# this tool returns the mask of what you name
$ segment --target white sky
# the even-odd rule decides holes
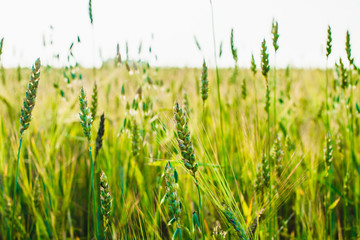
[[[143,50],[148,49],[153,32],[154,36],[152,47],[158,58],[158,62],[152,64],[170,66],[201,66],[203,56],[197,49],[193,38],[195,34],[203,49],[205,57],[210,65],[214,64],[210,5],[208,0],[93,0],[95,51],[93,47],[93,32],[89,21],[87,0],[0,0],[0,36],[5,38],[1,62],[6,67],[21,66],[30,66],[39,55],[44,63],[51,63],[51,55],[59,52],[62,63],[66,63],[69,46],[79,35],[82,43],[74,48],[74,55],[83,66],[91,66],[100,63],[99,47],[105,59],[116,56],[116,43],[120,42],[121,54],[125,58],[125,42],[129,41],[130,58],[137,57],[139,42],[143,41]],[[250,65],[251,53],[254,53],[257,64],[259,63],[261,41],[265,36],[272,58],[273,52],[270,34],[272,19],[276,18],[279,22],[280,46],[277,56],[277,66],[284,67],[290,65],[300,67],[323,67],[325,63],[325,49],[327,24],[333,28],[333,53],[330,60],[330,65],[341,56],[345,58],[345,36],[347,28],[351,34],[352,52],[356,62],[360,54],[360,1],[354,0],[276,0],[272,1],[266,0],[213,0],[217,48],[223,40],[223,56],[219,61],[220,66],[233,66],[230,48],[230,29],[234,28],[235,44],[238,49],[239,65],[246,68]],[[51,24],[54,28],[53,33],[54,45],[52,49],[43,47],[43,34],[49,40]],[[142,58],[150,58],[144,54]]]

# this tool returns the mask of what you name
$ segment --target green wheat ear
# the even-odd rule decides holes
[[[261,56],[261,64],[262,74],[265,78],[266,82],[268,81],[268,73],[270,69],[269,62],[269,54],[267,52],[266,40],[264,39],[262,43]]]
[[[92,6],[92,0],[89,0],[89,7],[88,8],[90,21],[91,25],[93,25],[93,21]]]
[[[329,57],[332,51],[332,35],[331,28],[332,27],[328,26],[328,29],[327,34],[328,32],[327,40],[326,55],[327,59]]]
[[[279,37],[278,28],[278,22],[274,20],[273,19],[272,26],[273,42],[273,46],[276,53],[279,48],[278,41]]]
[[[233,27],[231,30],[230,43],[231,48],[232,56],[236,64],[238,61],[238,59],[237,50],[234,45],[234,34]]]
[[[91,112],[92,120],[94,120],[96,116],[98,100],[97,95],[98,91],[97,93],[97,86],[96,81],[94,84],[92,98],[91,106],[90,110]]]
[[[347,31],[346,36],[346,45],[345,49],[347,54],[347,58],[351,66],[352,64],[353,66],[354,60],[354,58],[352,58],[351,53],[350,35],[349,31]]]
[[[254,56],[252,53],[251,66],[251,70],[254,76],[256,75],[257,71],[257,67],[255,61]]]
[[[273,162],[275,165],[275,170],[277,174],[278,177],[280,178],[283,168],[282,164],[283,158],[284,153],[283,152],[280,140],[278,136],[276,136],[274,141],[273,148],[273,157],[272,155]]]
[[[183,162],[186,168],[191,171],[191,173],[195,178],[195,174],[198,168],[198,164],[195,161],[195,153],[193,148],[193,144],[192,144],[190,132],[188,128],[188,119],[182,107],[180,107],[178,103],[175,103],[174,110],[174,115],[176,131],[177,131],[176,138],[178,143],[179,149],[180,147]]]
[[[2,52],[4,38],[3,37],[0,41],[0,58],[1,56],[3,52],[3,50]]]
[[[230,224],[235,230],[239,238],[243,240],[248,240],[248,238],[240,222],[237,218],[233,212],[229,207],[225,206],[224,207],[222,211],[227,220]]]
[[[177,186],[177,181],[176,172],[169,161],[168,161],[165,166],[163,175],[165,179],[166,185],[166,193],[162,201],[162,202],[166,199],[168,203],[169,207],[170,215],[171,213],[172,218],[169,222],[168,225],[170,225],[175,222],[177,226],[177,228],[173,235],[173,239],[175,239],[179,234],[181,237],[181,206],[178,195],[177,190],[178,184]]]
[[[87,137],[88,141],[92,140],[91,139],[91,131],[92,119],[89,107],[88,106],[86,95],[85,90],[84,92],[83,86],[80,91],[79,101],[80,103],[80,119],[81,127],[82,125],[84,135]]]
[[[11,198],[4,194],[1,200],[4,202],[0,202],[3,207],[4,215],[4,217],[10,221],[12,215],[13,217],[14,225],[15,229],[14,240],[16,235],[20,235],[22,237],[19,239],[26,239],[26,232],[23,225],[21,221],[21,217],[16,214],[13,205],[14,204]]]
[[[340,57],[339,62],[339,68],[341,84],[340,84],[342,89],[346,89],[348,86],[349,85],[348,80],[347,70],[346,70],[342,60]]]
[[[331,132],[328,132],[325,137],[325,138],[324,157],[325,167],[326,172],[325,173],[326,179],[329,175],[331,166],[333,159],[333,150],[332,139],[330,133]]]
[[[95,159],[96,159],[100,149],[101,149],[103,140],[103,136],[105,131],[105,120],[104,113],[103,113],[100,118],[99,128],[98,131],[96,141],[95,155]]]
[[[25,130],[29,127],[32,117],[32,111],[35,105],[38,86],[40,78],[40,68],[41,64],[40,62],[40,58],[38,58],[32,68],[32,72],[30,77],[30,81],[27,88],[26,95],[23,102],[23,108],[22,106],[21,111],[20,123],[21,125],[20,132],[21,136]]]
[[[205,102],[207,100],[208,96],[208,76],[207,67],[205,59],[203,61],[202,71],[201,80],[201,86],[200,91],[203,102]]]
[[[133,156],[138,156],[140,152],[140,140],[139,129],[136,121],[134,120],[132,128],[132,152]]]
[[[105,235],[108,230],[110,226],[110,220],[112,209],[112,197],[110,193],[108,181],[107,177],[103,171],[101,171],[100,180],[100,191],[101,207],[101,211],[103,218],[104,231]]]

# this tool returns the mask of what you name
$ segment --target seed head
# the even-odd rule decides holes
[[[200,91],[202,98],[204,102],[207,100],[208,96],[208,79],[207,66],[204,58],[203,63],[202,71],[201,82],[201,87]]]
[[[98,131],[96,141],[95,158],[96,159],[100,149],[101,149],[102,145],[103,139],[102,140],[104,133],[105,129],[104,122],[105,124],[105,120],[104,113],[103,113],[100,118],[99,128]]]
[[[175,125],[177,134],[176,138],[183,158],[183,162],[186,168],[191,171],[192,175],[195,176],[195,174],[198,168],[198,164],[195,161],[195,153],[193,148],[193,144],[192,144],[190,132],[188,128],[188,119],[185,112],[184,112],[183,108],[180,107],[178,103],[175,103],[174,109],[174,113]]]
[[[347,54],[347,58],[349,62],[350,65],[353,65],[354,61],[354,60],[351,56],[351,48],[350,39],[350,35],[349,31],[347,31],[346,36],[346,45],[345,49]]]
[[[231,29],[231,31],[230,42],[232,55],[235,62],[236,64],[238,60],[237,50],[234,45],[234,38],[233,29]]]
[[[325,137],[324,157],[325,164],[325,168],[326,172],[325,171],[326,177],[328,177],[330,170],[333,159],[333,148],[332,141],[330,133],[327,133]]]
[[[328,27],[327,34],[328,32],[327,40],[326,55],[327,59],[331,53],[332,49],[332,37],[331,28],[329,25]]]
[[[4,39],[3,37],[0,41],[0,58],[2,54],[3,43]]]
[[[110,226],[110,220],[112,209],[112,198],[110,193],[108,181],[107,177],[103,171],[101,171],[100,180],[100,195],[101,211],[103,218],[104,232],[108,232],[107,231]]]
[[[269,60],[269,54],[267,52],[266,40],[264,39],[262,43],[261,56],[261,65],[262,73],[265,78],[266,82],[267,82],[268,75],[269,69],[270,71]]]
[[[255,76],[257,72],[256,65],[253,53],[252,55],[251,66],[251,70],[254,76]]]
[[[135,120],[132,127],[132,150],[133,156],[138,156],[140,152],[140,144],[139,137],[140,139],[138,126]]]
[[[166,184],[166,199],[169,205],[169,208],[171,215],[173,218],[170,222],[176,221],[179,225],[180,224],[181,214],[181,210],[179,198],[177,192],[177,185],[176,181],[175,172],[170,162],[167,162],[167,163],[164,169],[164,176]]]
[[[279,48],[278,42],[277,44],[279,38],[278,29],[278,22],[274,20],[273,19],[272,25],[272,29],[273,41],[273,45],[275,52],[276,53]]]
[[[32,117],[32,111],[35,105],[38,86],[40,78],[40,68],[41,64],[40,62],[40,58],[38,58],[32,68],[32,71],[29,82],[25,97],[23,101],[23,106],[21,109],[20,125],[21,123],[20,131],[21,136],[25,130],[29,127]]]
[[[84,92],[83,86],[80,91],[79,101],[80,103],[80,115],[79,113],[80,119],[80,123],[83,129],[83,133],[87,138],[89,142],[91,139],[91,133],[92,119],[89,107],[88,106],[86,95],[85,90]]]
[[[96,81],[93,88],[93,90],[92,99],[90,111],[91,111],[92,120],[94,120],[96,116],[97,108],[98,101],[97,94],[97,86]]]

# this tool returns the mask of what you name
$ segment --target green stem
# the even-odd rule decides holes
[[[205,235],[204,228],[203,219],[201,219],[201,216],[205,216],[203,214],[203,210],[201,202],[201,194],[198,183],[197,178],[196,180],[196,185],[198,192],[199,206],[199,210],[198,210],[200,222],[202,235],[202,239],[205,240]],[[201,211],[201,215],[200,213]]]
[[[256,82],[256,78],[255,74],[253,74],[254,84],[255,101],[256,108],[255,125],[255,143],[256,150],[255,152],[257,157],[258,144],[257,142],[258,134],[258,108],[257,95]]]
[[[94,176],[94,167],[92,154],[91,145],[90,147],[89,145],[90,163],[90,173],[91,171],[90,183],[91,189],[89,190],[88,205],[88,240],[90,236],[90,211],[91,199],[91,195],[93,196],[93,200],[92,198],[93,204],[93,225],[96,230],[96,202],[95,195],[94,180],[93,182]],[[88,144],[90,145],[90,143]]]
[[[227,176],[227,163],[225,151],[225,143],[223,129],[223,121],[222,106],[221,102],[220,83],[220,79],[217,61],[216,41],[215,36],[214,16],[212,1],[213,0],[210,0],[211,9],[212,27],[212,31],[214,50],[214,57],[216,69],[217,88],[218,102],[219,103],[220,119],[221,136],[223,147],[222,145],[222,150],[225,157],[224,158],[225,176]]]
[[[271,139],[270,121],[270,105],[267,111],[267,119],[268,141],[268,145],[267,152],[268,156],[267,156],[269,164],[270,180],[270,197],[269,199],[271,203],[272,195],[273,178],[272,173],[272,162],[270,157]],[[272,221],[270,221],[269,224],[269,233],[271,238],[273,237],[272,234]],[[267,78],[266,80],[267,86],[266,84],[267,91],[268,93],[269,86]]]
[[[274,137],[276,134],[277,119],[276,110],[276,82],[277,78],[276,73],[276,54],[275,52],[274,68],[274,121],[273,125],[274,131]]]
[[[328,132],[330,128],[329,117],[329,113],[328,96],[328,57],[326,60],[326,70],[325,68],[326,82],[325,94],[326,102],[326,118],[327,116],[326,125]]]
[[[22,145],[23,136],[21,133],[20,137],[20,141],[18,151],[17,161],[16,168],[16,174],[14,190],[13,204],[12,211],[12,221],[10,235],[10,239],[14,239],[12,238],[13,234],[14,224],[15,218],[16,204],[17,186],[19,171],[19,163],[21,147]]]

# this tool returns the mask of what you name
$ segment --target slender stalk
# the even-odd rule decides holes
[[[94,178],[94,167],[92,154],[91,145],[90,147],[89,145],[90,162],[91,173],[90,182],[92,190],[91,192],[90,190],[90,196],[92,193],[93,200],[92,198],[93,204],[93,215],[94,229],[96,229],[96,200],[95,195]],[[89,202],[91,202],[91,199],[89,195]],[[90,145],[90,143],[88,144]]]
[[[253,74],[254,84],[255,101],[256,110],[255,123],[256,121],[255,132],[255,143],[256,149],[258,149],[258,145],[257,141],[258,137],[258,130],[259,132],[258,125],[259,125],[258,122],[258,106],[257,95],[256,80],[256,76],[257,75]],[[256,153],[258,152],[257,150]]]
[[[225,172],[225,176],[229,176],[227,174],[227,161],[225,151],[225,143],[223,125],[222,102],[221,104],[220,82],[220,79],[217,61],[217,57],[216,42],[215,35],[214,16],[212,0],[210,0],[211,10],[212,25],[212,29],[214,53],[214,57],[216,69],[217,89],[218,100],[219,106],[220,120],[221,136],[223,147],[222,146],[223,155],[225,156],[223,160],[224,162]]]
[[[88,240],[90,236],[90,215],[91,209],[90,211],[91,205],[91,196],[92,194],[93,216],[93,226],[95,230],[96,233],[97,231],[97,219],[96,200],[94,182],[94,166],[93,162],[91,146],[90,147],[89,145],[90,163],[90,182],[89,186],[88,205]],[[89,144],[90,145],[90,141]]]
[[[19,172],[19,162],[21,149],[23,137],[22,133],[20,136],[20,141],[18,151],[17,161],[16,168],[16,175],[14,187],[13,207],[12,212],[12,221],[10,235],[10,239],[14,239],[12,238],[13,234],[14,224],[15,218],[16,204],[17,186],[19,184],[17,184]]]
[[[274,91],[274,116],[273,131],[275,137],[276,133],[277,121],[276,108],[276,104],[277,106],[276,101],[277,101],[276,98],[276,83],[277,79],[276,64],[276,53],[275,51],[274,64],[274,89],[273,87]]]
[[[326,126],[328,132],[330,130],[329,113],[328,96],[328,56],[326,59],[326,66],[325,70],[326,82],[325,92],[326,106]]]
[[[195,179],[196,181],[196,185],[198,193],[199,205],[199,218],[202,219],[200,222],[202,235],[202,239],[205,240],[205,235],[204,228],[203,219],[200,217],[203,216],[204,216],[203,211],[202,205],[201,202],[201,194],[198,183],[197,179]],[[201,215],[200,214],[201,211]]]

